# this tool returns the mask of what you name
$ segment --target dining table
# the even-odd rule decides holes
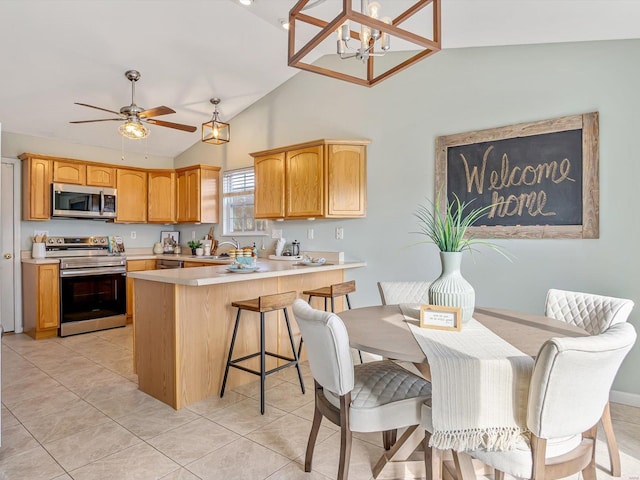
[[[343,321],[347,330],[352,348],[379,355],[386,358],[412,363],[425,378],[431,381],[431,373],[428,359],[413,333],[410,325],[419,326],[420,305],[399,304],[362,307],[344,311],[337,314]],[[551,338],[569,336],[587,336],[587,332],[579,327],[548,317],[498,308],[476,307],[472,318],[527,356],[534,358],[543,344]],[[373,468],[374,479],[403,479],[424,478],[425,473],[424,459],[415,453],[425,437],[424,429],[418,425],[407,428],[389,451],[385,452]]]

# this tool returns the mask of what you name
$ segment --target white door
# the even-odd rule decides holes
[[[20,161],[13,159],[3,159],[1,163],[0,174],[0,224],[1,228],[0,237],[0,285],[0,320],[4,331],[22,332],[22,327],[20,301],[21,289],[19,234],[20,234],[19,193]]]

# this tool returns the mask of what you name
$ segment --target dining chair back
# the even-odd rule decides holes
[[[382,432],[385,449],[390,449],[395,440],[396,429],[407,427],[417,429],[421,418],[421,404],[431,397],[431,386],[429,382],[388,360],[367,363],[354,366],[351,359],[348,333],[342,320],[335,313],[316,310],[300,299],[293,304],[293,312],[306,345],[310,368],[315,382],[315,405],[313,422],[307,446],[305,461],[305,471],[310,473],[315,444],[322,419],[326,418],[340,427],[341,435],[340,457],[338,467],[338,480],[346,480],[348,475],[352,436],[352,432]],[[374,467],[374,478],[377,471]]]
[[[614,324],[627,321],[634,305],[633,301],[626,299],[585,293],[554,289],[550,289],[547,294],[545,305],[545,316],[566,322],[584,328],[590,335],[596,335],[602,333]]]
[[[382,305],[390,305],[404,303],[425,304],[429,304],[428,290],[432,282],[420,281],[397,281],[389,282],[386,281],[382,282],[378,282],[378,287],[381,299]]]
[[[602,334],[593,336],[552,338],[541,347],[535,362],[531,378],[527,411],[527,426],[531,434],[530,444],[523,439],[515,450],[505,451],[476,450],[469,452],[453,452],[459,476],[462,480],[475,479],[471,463],[471,456],[496,469],[500,476],[505,473],[521,478],[531,479],[560,478],[581,472],[585,480],[596,480],[595,459],[596,427],[607,401],[610,389],[621,363],[636,341],[636,330],[627,322],[612,326]],[[426,430],[430,431],[430,408],[426,405],[423,409],[423,420]],[[432,453],[430,458],[442,458],[441,453],[436,456]],[[433,469],[433,464],[426,467]]]
[[[605,331],[612,325],[622,322],[626,322],[634,306],[634,302],[627,299],[554,289],[550,289],[547,294],[545,305],[545,315],[552,318],[576,325],[586,330],[590,335],[596,335]],[[602,414],[602,423],[610,459],[611,472],[614,477],[621,477],[621,461],[611,417],[608,401]]]

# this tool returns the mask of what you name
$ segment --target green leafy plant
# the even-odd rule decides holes
[[[195,249],[202,247],[202,243],[198,240],[192,240],[188,242],[189,249],[190,247],[192,250]]]
[[[441,212],[439,195],[435,204],[427,199],[427,205],[420,205],[414,213],[418,220],[420,231],[414,232],[425,236],[429,239],[418,243],[434,243],[441,252],[460,252],[466,250],[473,251],[475,245],[481,245],[491,248],[510,260],[509,255],[501,248],[495,244],[467,235],[467,230],[480,219],[488,214],[495,205],[493,204],[474,209],[470,207],[471,202],[462,202],[454,192],[455,200],[451,202],[447,199],[444,211]]]

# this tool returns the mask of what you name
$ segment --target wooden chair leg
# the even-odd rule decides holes
[[[591,439],[592,443],[591,459],[588,465],[581,471],[583,480],[597,480],[596,471],[595,453],[596,447],[597,425],[586,432],[583,433],[583,439]]]
[[[531,434],[530,442],[532,453],[532,480],[545,479],[546,447],[546,440]]]
[[[351,401],[351,397],[350,392],[340,397],[340,416],[341,440],[339,466],[337,480],[347,480],[348,476],[349,467],[352,442],[352,433],[349,426],[349,409]]]
[[[312,466],[312,461],[314,449],[322,419],[322,414],[318,407],[318,396],[317,390],[320,388],[316,381],[315,386],[315,407],[313,420],[312,427],[309,437],[306,451],[305,460],[305,472],[311,472]]]
[[[431,435],[429,432],[425,432],[425,438],[423,442],[425,457],[426,480],[441,480],[443,477],[443,466],[442,451],[429,446],[429,443]]]
[[[607,402],[601,420],[608,449],[611,468],[611,475],[615,477],[621,477],[621,466],[620,455],[615,435],[613,429],[609,402]]]
[[[392,429],[394,430],[390,430],[384,431],[382,432],[384,449],[388,451],[395,443],[397,439],[397,429]]]
[[[505,478],[505,476],[504,472],[497,470],[495,470],[494,476],[494,480],[504,480]]]

